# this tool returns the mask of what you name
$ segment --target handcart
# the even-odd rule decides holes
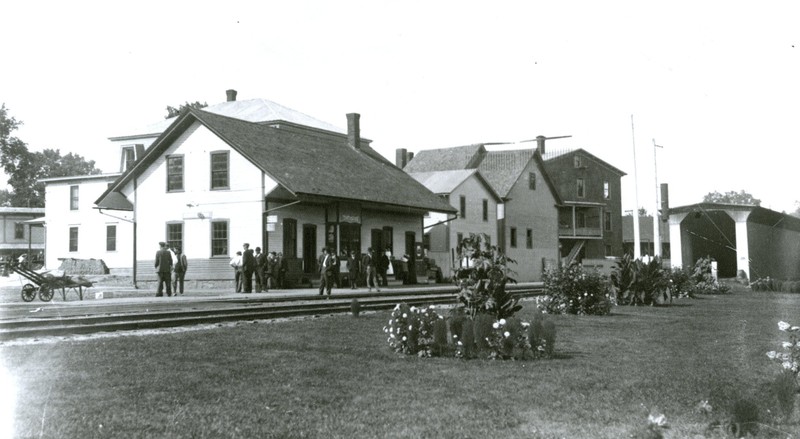
[[[12,272],[17,273],[31,282],[22,286],[21,294],[23,301],[28,302],[33,301],[38,293],[40,300],[46,302],[52,300],[56,290],[60,290],[63,300],[66,300],[66,292],[71,289],[78,295],[80,300],[83,300],[83,288],[88,288],[93,286],[92,282],[80,276],[76,279],[66,275],[56,276],[46,273],[39,273],[28,268],[23,264],[8,264],[7,268]]]

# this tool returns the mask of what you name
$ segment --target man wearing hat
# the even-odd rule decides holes
[[[155,258],[155,267],[158,278],[158,285],[156,297],[160,297],[163,296],[163,285],[166,284],[166,288],[167,296],[172,296],[171,281],[172,265],[172,256],[169,250],[168,250],[165,242],[159,242],[160,249],[157,252]]]

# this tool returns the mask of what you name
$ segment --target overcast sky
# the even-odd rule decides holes
[[[762,200],[762,206],[781,211],[795,210],[800,134],[800,3],[793,1],[747,2],[548,1],[504,2],[363,1],[215,2],[212,8],[201,2],[53,2],[4,1],[0,16],[0,35],[3,45],[0,73],[0,100],[24,126],[15,133],[33,149],[54,148],[92,158],[105,172],[114,172],[119,161],[107,138],[162,120],[167,107],[190,101],[224,102],[226,89],[237,89],[240,99],[265,98],[345,128],[347,112],[361,113],[362,135],[373,140],[374,147],[393,162],[396,147],[412,151],[476,143],[527,140],[539,135],[573,137],[548,142],[548,148],[582,147],[628,173],[623,179],[623,209],[635,207],[634,143],[638,168],[638,204],[652,212],[655,193],[653,139],[665,148],[658,150],[658,180],[669,183],[672,206],[700,202],[705,193],[746,190]]]

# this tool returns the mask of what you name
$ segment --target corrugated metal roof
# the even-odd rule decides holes
[[[467,179],[478,171],[470,168],[470,170],[461,170],[439,171],[423,172],[409,173],[410,176],[436,194],[449,194]]]
[[[239,101],[228,101],[208,106],[201,110],[250,122],[261,122],[284,121],[333,132],[346,134],[346,129],[341,128],[271,101],[259,98]],[[159,134],[168,128],[177,118],[176,116],[152,124],[121,137],[126,137],[147,134]]]

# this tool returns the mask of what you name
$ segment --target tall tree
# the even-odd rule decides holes
[[[705,195],[702,202],[712,203],[727,204],[752,205],[760,206],[762,200],[754,198],[754,196],[742,190],[740,192],[730,191],[723,194],[717,191],[711,192]]]
[[[41,179],[67,176],[99,174],[101,171],[95,167],[95,161],[91,160],[87,161],[82,156],[71,153],[62,156],[59,150],[45,149],[41,152],[32,152],[28,150],[27,144],[11,134],[23,123],[8,115],[7,107],[3,103],[0,107],[0,165],[8,177],[8,183],[12,190],[0,194],[0,202],[6,206],[27,207],[44,207],[44,184],[36,182]]]
[[[168,106],[166,108],[168,113],[165,119],[168,119],[173,117],[178,116],[189,109],[189,108],[200,109],[208,106],[207,102],[201,103],[198,101],[191,103],[187,102],[176,107]]]

